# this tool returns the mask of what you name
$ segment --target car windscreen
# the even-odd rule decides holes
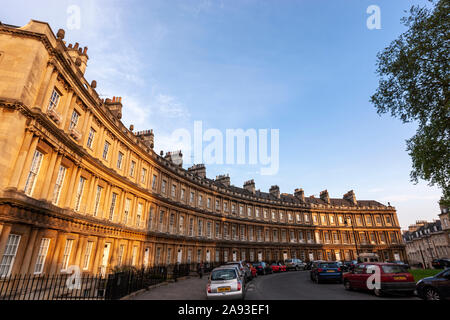
[[[214,270],[211,274],[211,279],[212,281],[229,280],[235,279],[237,278],[236,271],[233,269],[223,269],[219,270]]]
[[[383,273],[405,273],[407,272],[407,268],[403,266],[399,265],[386,265],[382,266]]]
[[[338,268],[338,267],[337,263],[321,263],[317,266],[320,268]]]

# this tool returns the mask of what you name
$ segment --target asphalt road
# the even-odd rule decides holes
[[[333,283],[325,283],[317,284],[311,281],[309,275],[309,271],[293,271],[261,276],[259,276],[248,283],[246,287],[246,293],[245,300],[372,300],[389,299],[400,300],[404,299],[409,300],[420,299],[416,297],[400,296],[390,296],[378,298],[370,292],[352,291],[345,291],[343,284]],[[207,274],[201,279],[195,277],[164,285],[139,294],[131,298],[133,300],[206,300],[206,295],[205,290],[207,283]]]
[[[348,291],[344,289],[343,284],[335,283],[323,283],[317,284],[310,280],[310,276],[309,271],[293,271],[275,274],[260,276],[248,283],[245,300],[366,300],[395,299],[399,300],[404,299],[420,299],[416,297],[400,296],[388,296],[380,298],[369,292],[357,291]]]

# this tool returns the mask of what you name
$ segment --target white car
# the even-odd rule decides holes
[[[208,282],[206,289],[206,293],[207,299],[243,299],[245,295],[244,290],[244,283],[239,274],[238,269],[233,266],[221,266],[223,267],[216,268],[212,271],[209,277]]]

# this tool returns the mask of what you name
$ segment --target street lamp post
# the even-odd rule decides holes
[[[349,224],[351,225],[353,235],[355,243],[355,245],[357,256],[359,256],[359,252],[358,248],[357,239],[355,235],[355,231],[354,228],[353,223]],[[345,218],[344,223],[347,228],[348,224],[348,220],[350,219],[351,222],[351,218],[352,217],[348,216],[346,217]]]

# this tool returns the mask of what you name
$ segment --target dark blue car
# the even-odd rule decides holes
[[[434,276],[425,278],[418,281],[416,285],[417,295],[421,298],[425,300],[446,300],[450,299],[450,267]]]
[[[310,273],[311,280],[318,283],[325,281],[332,281],[342,283],[342,270],[340,266],[335,262],[317,261],[313,263]]]

